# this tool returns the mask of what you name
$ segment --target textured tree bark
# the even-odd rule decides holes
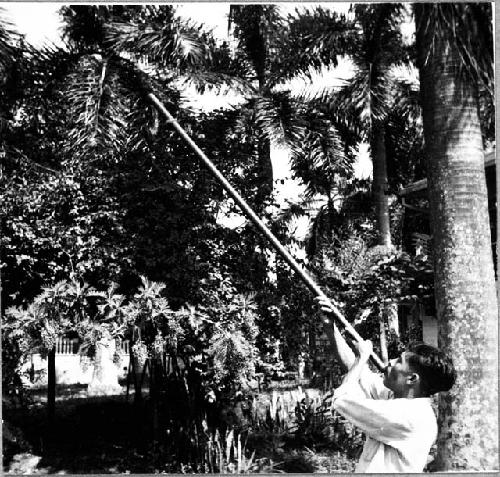
[[[56,350],[55,346],[48,352],[47,363],[47,401],[48,419],[50,424],[54,423],[55,411],[55,406],[56,384],[56,375],[55,362]]]
[[[261,214],[265,209],[265,204],[272,196],[274,184],[273,179],[273,170],[271,158],[271,145],[269,139],[261,136],[258,140],[258,156],[259,178],[258,191],[256,197],[256,208],[258,213]]]
[[[376,121],[373,122],[371,133],[371,139],[370,143],[373,167],[373,198],[375,205],[375,210],[377,223],[378,241],[378,245],[383,246],[389,254],[392,245],[390,222],[389,203],[387,192],[388,188],[387,167],[385,140],[385,129],[383,125]],[[388,363],[387,337],[384,316],[393,316],[389,306],[380,313],[380,333],[379,337],[381,352],[381,357],[384,363]]]
[[[392,243],[391,238],[389,207],[389,202],[387,193],[388,187],[385,141],[385,129],[382,124],[374,123],[372,127],[371,136],[371,147],[373,166],[373,196],[375,204],[379,240],[379,244],[390,248]]]
[[[495,163],[496,171],[496,190],[497,200],[496,213],[497,217],[496,230],[497,244],[496,242],[497,264],[497,271],[496,275],[497,281],[497,300],[500,301],[500,206],[499,202],[498,197],[500,193],[500,159],[497,154]],[[499,321],[500,319],[500,305],[499,307]]]
[[[424,130],[427,160],[431,223],[434,241],[435,294],[439,331],[439,345],[452,357],[458,373],[457,382],[450,392],[440,396],[438,449],[436,462],[437,470],[449,471],[498,469],[498,361],[498,314],[490,236],[482,141],[478,112],[477,88],[460,67],[460,58],[449,33],[421,27],[417,31]],[[422,26],[431,13],[432,4],[416,4],[416,26]]]
[[[382,313],[379,320],[380,343],[381,353],[380,357],[384,363],[384,364],[388,364],[388,358],[387,337],[384,319]]]

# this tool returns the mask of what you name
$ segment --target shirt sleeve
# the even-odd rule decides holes
[[[388,399],[392,397],[392,392],[387,388],[383,384],[383,380],[382,376],[373,372],[367,367],[365,367],[361,374],[359,381],[359,386],[365,397],[373,399]]]
[[[376,399],[372,399],[365,396],[359,392],[359,387],[354,384],[342,384],[335,392],[333,396],[333,408],[369,436],[374,439],[397,448],[399,442],[407,440],[412,431],[412,426],[409,417],[408,409],[404,406],[404,402],[396,402],[396,400]]]

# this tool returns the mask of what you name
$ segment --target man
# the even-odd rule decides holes
[[[341,386],[333,394],[333,407],[367,435],[360,460],[356,467],[357,473],[388,473],[403,472],[407,473],[422,472],[426,464],[429,451],[437,436],[437,421],[431,405],[431,395],[438,392],[448,391],[455,382],[456,374],[451,361],[437,348],[421,343],[414,344],[396,360],[392,360],[385,370],[383,378],[369,370],[367,364],[372,348],[370,341],[358,344],[358,356],[355,356],[335,325],[324,315],[324,326],[332,344],[334,353],[342,367],[348,371]],[[332,312],[328,300],[317,298],[323,312],[327,314]]]

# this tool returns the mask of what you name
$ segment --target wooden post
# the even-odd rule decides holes
[[[56,379],[55,365],[56,349],[56,345],[48,352],[48,371],[47,375],[48,379],[47,396],[47,407],[49,424],[53,424],[55,415],[55,401]]]

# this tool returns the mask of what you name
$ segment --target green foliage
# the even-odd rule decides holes
[[[422,19],[417,26],[418,34],[428,34],[431,41],[440,40],[445,41],[447,48],[454,47],[458,48],[460,59],[459,71],[485,87],[490,95],[493,95],[494,69],[492,6],[486,3],[468,3],[453,5],[428,5],[422,8],[423,14]],[[429,57],[421,57],[420,62],[426,62]]]
[[[189,21],[179,19],[175,14],[175,7],[168,5],[160,6],[145,6],[126,23],[122,21],[109,21],[105,26],[105,43],[117,52],[126,51],[130,52],[138,59],[154,64],[158,68],[173,68],[179,72],[185,72],[198,65],[204,64],[210,57],[209,36],[202,27]]]
[[[320,399],[305,399],[298,403],[295,410],[297,422],[297,428],[295,432],[295,439],[300,443],[310,448],[317,449],[326,446],[332,446],[337,450],[344,452],[352,458],[359,454],[364,441],[362,432],[358,430],[355,426],[331,408],[331,395],[327,394]]]
[[[26,308],[19,307],[6,309],[6,317],[3,327],[6,334],[6,339],[19,339],[23,344],[22,348],[26,354],[31,351],[38,351],[45,354],[54,347],[57,337],[65,334],[88,322],[92,311],[92,298],[97,296],[95,291],[87,285],[81,285],[76,279],[70,282],[62,281],[50,287],[44,287],[42,293],[36,297],[32,303]]]
[[[282,33],[287,38],[283,43],[287,45],[289,52],[294,52],[293,57],[289,55],[282,55],[282,70],[291,77],[298,75],[308,76],[311,72],[320,70],[326,66],[337,66],[339,58],[347,51],[355,33],[354,24],[342,14],[320,7],[310,10],[302,6],[302,10],[296,9],[295,15],[289,15],[287,19],[288,29]]]
[[[254,461],[255,452],[248,456],[249,452],[246,447],[241,434],[231,429],[224,432],[222,432],[217,429],[212,433],[206,432],[206,439],[200,453],[201,461],[197,466],[192,463],[186,464],[181,464],[181,473],[197,472],[208,473],[228,473],[233,474],[248,473],[254,471],[256,464]]]
[[[30,303],[44,283],[52,284],[78,275],[94,283],[117,275],[127,259],[124,255],[124,247],[120,240],[120,213],[112,197],[106,194],[106,178],[98,171],[93,175],[74,174],[70,172],[57,174],[29,172],[22,168],[13,173],[2,185],[2,233],[1,243],[4,251],[3,294],[6,306]]]
[[[306,186],[306,197],[311,197],[318,193],[331,199],[334,192],[346,178],[352,176],[354,157],[336,123],[319,108],[302,106],[298,111],[300,115],[300,121],[296,121],[302,130],[292,145],[291,152],[291,165],[294,176],[302,181]]]
[[[28,306],[20,307],[11,307],[6,310],[2,325],[2,358],[5,366],[2,378],[5,385],[11,386],[18,375],[22,365],[30,354],[36,352],[46,356],[54,347],[58,338],[65,335],[78,333],[82,336],[87,335],[96,330],[94,320],[96,309],[97,292],[86,284],[81,284],[79,280],[74,279],[70,281],[61,281],[52,286],[43,287],[43,291]]]
[[[373,339],[379,336],[379,324],[381,317],[388,327],[385,311],[390,305],[410,304],[427,300],[433,294],[433,272],[431,260],[425,255],[410,256],[410,254],[393,249],[388,251],[385,247],[369,247],[363,236],[356,234],[342,241],[342,247],[323,248],[322,255],[317,257],[314,264],[316,272],[325,287],[335,299],[350,322],[354,324],[362,336]]]
[[[137,292],[131,299],[127,305],[122,308],[124,323],[124,330],[131,341],[133,354],[141,367],[147,359],[154,359],[161,358],[165,353],[176,354],[178,341],[182,331],[180,324],[180,315],[171,310],[166,298],[161,295],[166,285],[149,281],[146,277],[141,277],[142,284]]]

